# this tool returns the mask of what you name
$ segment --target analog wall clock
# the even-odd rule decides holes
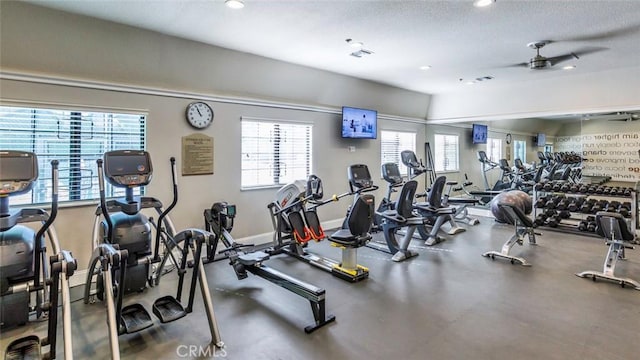
[[[505,140],[506,144],[511,144],[512,140],[512,136],[511,133],[508,133],[506,136]]]
[[[207,104],[203,102],[192,102],[187,106],[186,113],[186,118],[189,124],[193,127],[197,129],[203,129],[208,127],[213,122],[214,114],[213,109]]]

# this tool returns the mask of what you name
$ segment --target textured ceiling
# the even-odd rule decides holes
[[[82,14],[266,57],[349,75],[416,91],[433,94],[458,90],[465,86],[494,86],[553,77],[569,76],[640,65],[640,1],[517,0],[499,0],[489,8],[475,8],[470,0],[428,1],[399,1],[319,0],[271,1],[245,0],[246,7],[238,11],[226,7],[223,0],[88,0],[82,1],[29,1],[29,2],[66,11]],[[575,64],[577,68],[567,71],[555,66],[550,70],[530,70],[525,67],[507,67],[514,64],[527,62],[536,52],[525,45],[536,40],[554,40],[540,51],[547,58],[583,50],[593,52],[561,64]],[[355,50],[344,41],[348,38],[363,42],[374,54],[358,58],[348,55]],[[471,85],[465,85],[466,81],[489,75],[495,79]],[[431,69],[426,71],[418,69],[423,65],[431,65]]]

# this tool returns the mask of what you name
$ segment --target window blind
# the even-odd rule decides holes
[[[502,151],[502,140],[500,139],[492,138],[488,138],[487,145],[487,154],[490,160],[496,162],[503,158]]]
[[[459,170],[459,150],[458,135],[452,135],[434,134],[434,166],[436,172],[457,171]]]
[[[399,169],[401,174],[406,176],[408,173],[408,168],[402,163],[400,153],[405,150],[409,150],[416,151],[416,133],[408,132],[389,131],[383,130],[381,133],[381,165],[389,162],[399,164]]]
[[[99,199],[99,190],[97,184],[97,168],[96,161],[107,151],[125,149],[140,150],[145,148],[146,115],[87,111],[70,109],[58,109],[0,106],[0,150],[17,150],[34,152],[38,157],[39,177],[31,192],[11,199],[12,204],[29,204],[46,203],[51,201],[51,160],[59,160],[59,201],[63,202],[72,201]],[[106,193],[108,197],[124,195],[124,189],[114,189],[107,183]]]
[[[241,148],[241,188],[247,188],[278,185],[283,185],[294,180],[305,179],[310,175],[312,163],[312,126],[307,124],[268,122],[270,121],[242,120]]]
[[[526,141],[521,140],[517,140],[515,141],[514,142],[514,159],[515,159],[519,158],[522,162],[526,162]]]

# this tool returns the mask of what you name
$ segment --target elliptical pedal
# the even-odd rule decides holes
[[[41,349],[40,340],[36,335],[32,335],[21,338],[15,340],[10,343],[6,350],[4,359],[7,360],[32,359],[41,359]]]
[[[153,325],[153,322],[149,314],[145,308],[140,304],[134,304],[123,307],[121,315],[121,324],[124,329],[124,333],[130,334],[146,329]]]
[[[152,308],[154,313],[162,323],[166,323],[174,321],[179,319],[187,315],[186,311],[180,302],[172,296],[168,295],[157,299],[154,303]]]

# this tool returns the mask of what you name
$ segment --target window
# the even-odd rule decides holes
[[[416,134],[409,132],[385,131],[381,131],[381,165],[390,162],[398,164],[401,175],[408,175],[408,169],[401,161],[400,153],[405,150],[411,150],[415,152]]]
[[[502,139],[488,138],[487,145],[487,155],[490,161],[497,162],[502,159],[503,159],[502,150]]]
[[[449,135],[435,134],[434,162],[436,172],[458,171],[459,167],[458,154],[459,156],[458,141],[458,135]]]
[[[269,186],[279,186],[298,179],[305,179],[310,175],[312,166],[311,162],[312,158],[312,126],[308,124],[292,123],[281,123],[268,121],[242,119],[241,149],[241,188],[245,189],[249,188]]]
[[[550,152],[548,153],[553,153],[553,145],[547,144],[544,147],[544,151],[545,153]]]
[[[97,169],[96,160],[102,157],[103,152],[121,149],[140,150],[145,148],[145,131],[146,115],[98,112],[79,110],[0,106],[0,150],[17,150],[34,152],[38,157],[39,177],[31,192],[12,198],[12,204],[29,204],[46,203],[51,201],[51,160],[59,160],[59,202],[72,201],[91,200],[99,198],[99,190],[97,184]],[[114,189],[107,183],[106,194],[110,197],[124,195],[124,189]]]
[[[518,158],[524,163],[526,163],[526,141],[522,140],[515,140],[514,143],[514,159],[518,159]]]

